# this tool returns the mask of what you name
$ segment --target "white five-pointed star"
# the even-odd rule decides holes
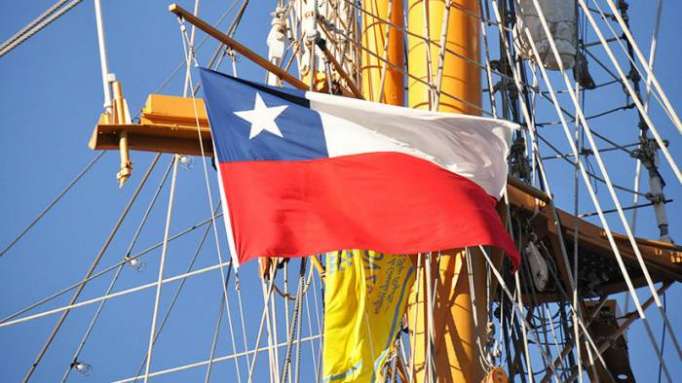
[[[252,139],[265,130],[280,137],[283,137],[282,133],[274,120],[287,108],[287,105],[276,106],[272,107],[267,106],[258,92],[257,91],[255,100],[254,109],[250,110],[233,112],[239,117],[251,123],[249,139]]]

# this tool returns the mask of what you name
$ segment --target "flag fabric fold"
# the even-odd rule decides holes
[[[506,157],[514,124],[504,121],[462,115],[415,110],[325,94],[267,87],[205,69],[200,69],[213,140],[228,230],[234,256],[240,263],[259,256],[301,256],[342,249],[372,249],[384,253],[404,254],[490,244],[503,249],[514,265],[518,265],[519,255],[495,211],[496,200],[503,194],[507,173]]]

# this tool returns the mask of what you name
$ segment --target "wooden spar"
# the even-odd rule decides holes
[[[267,70],[298,89],[305,90],[309,89],[308,85],[290,74],[283,69],[273,64],[246,47],[234,39],[223,33],[203,20],[197,17],[177,4],[170,4],[169,11],[182,18],[214,38],[223,43],[238,53],[261,66]]]
[[[425,282],[411,293],[408,315],[412,332],[411,342],[415,363],[414,370],[416,382],[436,381],[443,382],[482,382],[484,375],[476,343],[484,333],[488,304],[485,300],[485,271],[484,257],[472,251],[470,271],[465,260],[465,250],[457,249],[440,258],[439,262],[431,261],[435,276],[417,278]],[[471,15],[479,15],[479,0],[439,0],[433,1],[409,0],[407,13],[409,31],[425,36],[427,41],[408,35],[409,107],[479,115],[481,104],[480,70],[476,65],[461,57],[478,62],[480,58],[479,39],[480,21]],[[435,284],[435,304],[431,307],[426,298],[427,284]],[[443,45],[462,56],[458,57],[437,46]],[[426,84],[413,80],[412,76],[423,80]],[[467,274],[472,273],[473,287]],[[427,312],[433,316],[427,323]],[[478,319],[478,324],[474,320],[474,313]],[[476,305],[471,304],[475,296]],[[439,44],[429,44],[434,40]]]

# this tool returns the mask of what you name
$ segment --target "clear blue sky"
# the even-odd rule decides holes
[[[0,210],[3,216],[0,232],[0,247],[4,247],[78,172],[95,154],[85,146],[102,107],[102,90],[92,1],[85,1],[73,11],[0,60]],[[133,153],[134,173],[130,183],[121,191],[116,187],[117,155],[109,152],[95,167],[22,241],[0,260],[0,316],[5,316],[81,278],[153,156],[147,153]],[[177,20],[167,12],[168,1],[104,0],[110,68],[122,82],[128,103],[134,113],[141,108],[147,95],[159,86],[183,59]],[[133,376],[146,350],[154,294],[152,289],[109,302],[81,358],[95,367],[89,379],[72,374],[72,381],[104,381]],[[206,359],[220,299],[219,274],[215,271],[190,280],[155,350],[153,370]],[[0,381],[17,382],[29,366],[57,317],[51,317],[0,329]],[[678,2],[667,1],[662,23],[656,72],[673,105],[679,108],[682,98],[679,65],[682,60],[679,19],[682,7]],[[195,158],[190,169],[180,169],[177,186],[176,209],[171,231],[176,232],[210,216],[200,159]],[[95,307],[74,311],[34,376],[36,382],[59,380]],[[102,261],[104,267],[119,261],[170,158],[164,155],[138,203]],[[263,55],[274,1],[253,1],[237,34],[237,38]],[[8,37],[51,5],[53,0],[0,2],[0,41]],[[657,365],[639,324],[629,334],[632,365],[640,382],[655,381]],[[241,276],[251,346],[254,342],[262,299],[252,263],[243,268]],[[165,276],[183,273],[203,232],[198,229],[170,246]],[[624,144],[633,142],[636,135],[635,111],[593,123],[595,128]],[[666,195],[676,201],[668,207],[672,237],[682,242],[682,189],[665,165]],[[161,239],[168,195],[165,188],[136,248],[141,250]],[[159,250],[145,256],[146,268],[138,273],[126,268],[115,291],[157,280]],[[572,209],[572,170],[556,161],[550,165],[554,189],[564,207]],[[646,41],[652,28],[654,2],[633,2],[631,9],[634,33],[640,41]],[[630,185],[635,162],[604,154],[617,182]],[[657,111],[656,120],[678,162],[682,157],[682,138]],[[670,318],[682,337],[682,310],[678,305],[682,290],[678,284],[668,294]],[[611,99],[588,99],[587,108],[595,112],[623,103],[623,95],[614,86]],[[213,23],[227,6],[225,1],[202,1],[201,15]],[[640,215],[638,235],[656,238],[652,215],[649,208]],[[218,260],[211,234],[198,260],[197,267],[212,265]],[[264,73],[241,58],[238,67],[241,76],[262,82]],[[203,378],[203,368],[156,381],[194,381]],[[108,276],[89,285],[82,297],[96,297],[105,290]],[[667,343],[666,353],[673,375],[682,375],[682,366]],[[234,376],[234,365],[230,362],[215,365],[215,377]],[[180,75],[163,92],[170,94],[182,93]],[[161,313],[167,307],[175,285],[165,285]],[[212,41],[200,52],[200,62],[205,65],[214,45]],[[216,355],[231,353],[231,346],[224,335]],[[650,310],[656,336],[660,335],[660,322]],[[588,200],[581,194],[582,211],[593,211]],[[265,358],[259,359],[259,377],[264,377]],[[603,202],[608,200],[603,185],[598,186]],[[66,299],[59,299],[52,307],[65,304]],[[193,1],[179,2],[190,9]],[[554,131],[546,134],[559,142]],[[557,117],[545,113],[549,121]]]

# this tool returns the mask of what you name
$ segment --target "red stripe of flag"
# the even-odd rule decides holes
[[[496,201],[474,182],[446,170],[428,161],[404,154],[392,152],[372,153],[312,160],[292,161],[253,161],[220,163],[220,172],[227,199],[236,247],[240,264],[258,256],[302,256],[340,249],[370,249],[382,252],[406,254],[450,249],[481,245],[490,245],[503,249],[517,267],[521,258],[495,210]]]

